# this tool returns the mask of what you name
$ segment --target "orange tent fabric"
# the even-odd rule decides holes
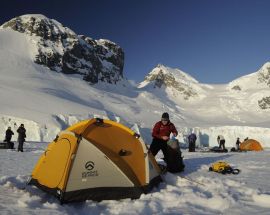
[[[240,150],[247,151],[262,151],[263,149],[263,148],[259,142],[253,139],[249,139],[245,141],[240,144]]]

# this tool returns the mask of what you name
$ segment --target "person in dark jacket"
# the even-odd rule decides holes
[[[240,139],[238,136],[236,143],[236,150],[240,150],[240,142],[241,144]]]
[[[24,152],[23,151],[23,143],[25,142],[26,134],[26,129],[24,128],[24,124],[21,124],[19,128],[17,129],[18,135],[18,144],[19,142],[18,147],[18,151]]]
[[[161,149],[163,153],[165,163],[167,160],[167,142],[170,138],[170,134],[172,133],[175,137],[178,135],[178,132],[175,127],[173,123],[170,122],[169,118],[169,114],[165,112],[162,115],[161,121],[157,122],[154,127],[152,133],[153,140],[150,146],[150,150],[153,155],[155,156],[159,151]]]
[[[5,142],[10,143],[12,138],[12,135],[14,135],[14,133],[11,129],[11,127],[8,127],[7,131],[6,129]]]
[[[191,133],[188,137],[189,147],[189,152],[195,152],[195,146],[196,140],[197,138],[195,133]]]
[[[12,135],[14,135],[13,130],[12,132],[11,127],[7,127],[9,128],[6,130],[5,140],[3,141],[7,143],[6,147],[9,149],[14,149],[14,144],[12,141],[11,143]]]

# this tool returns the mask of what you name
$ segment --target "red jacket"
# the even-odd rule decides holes
[[[178,133],[174,125],[174,124],[169,121],[166,125],[163,125],[161,121],[160,121],[156,123],[153,129],[152,133],[152,137],[160,139],[162,139],[162,136],[167,136],[169,137],[171,133],[176,133],[174,134],[178,135]]]

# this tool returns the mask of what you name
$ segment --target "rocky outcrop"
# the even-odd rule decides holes
[[[232,90],[241,91],[241,87],[238,85],[236,85],[231,88]]]
[[[68,28],[56,21],[48,18],[42,15],[23,15],[15,18],[3,24],[0,28],[9,28],[22,33],[28,34],[37,45],[37,53],[34,60],[37,64],[43,65],[54,71],[61,72],[67,74],[80,74],[84,80],[93,84],[97,83],[100,81],[114,84],[123,79],[124,53],[121,47],[114,43],[108,40],[94,40],[88,37],[82,35],[78,35]]]
[[[266,97],[265,97],[258,101],[258,104],[260,108],[265,110],[266,109],[270,109],[270,96]]]

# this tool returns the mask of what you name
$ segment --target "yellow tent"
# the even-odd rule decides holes
[[[33,170],[29,184],[35,185],[43,190],[51,193],[60,199],[61,203],[90,199],[99,201],[106,199],[139,198],[142,193],[147,193],[153,186],[158,184],[162,180],[160,176],[160,170],[152,154],[148,152],[147,148],[140,136],[128,128],[118,123],[109,120],[97,119],[92,119],[78,123],[59,133],[55,140],[49,144],[47,149],[40,158]]]
[[[240,150],[245,151],[259,151],[263,150],[263,149],[260,143],[257,141],[253,139],[249,139],[245,141],[240,144]]]

